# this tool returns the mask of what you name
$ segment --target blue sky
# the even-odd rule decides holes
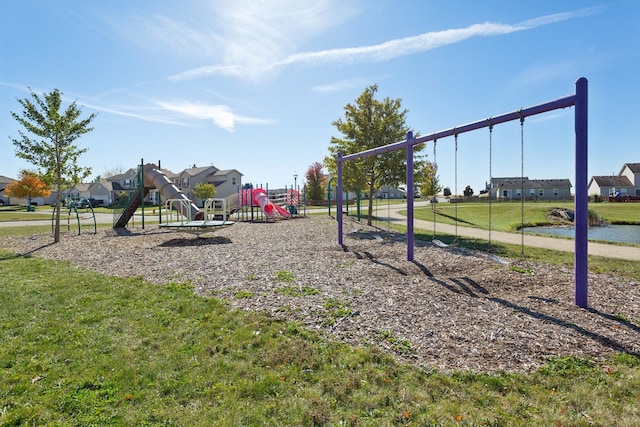
[[[371,83],[379,86],[378,97],[401,98],[412,130],[426,134],[553,100],[573,93],[576,78],[589,79],[589,176],[617,174],[625,162],[640,162],[637,124],[640,120],[640,2],[635,0],[603,1],[577,0],[312,0],[149,0],[127,1],[45,0],[3,0],[0,5],[0,92],[4,112],[0,112],[0,126],[4,139],[0,144],[0,175],[14,177],[30,165],[17,158],[10,137],[17,137],[19,127],[9,111],[20,111],[17,99],[29,97],[29,87],[39,94],[58,88],[69,102],[76,101],[86,114],[97,113],[93,131],[77,141],[89,150],[79,161],[93,169],[92,178],[111,170],[133,168],[142,158],[176,172],[194,165],[240,170],[244,181],[277,187],[292,185],[297,172],[299,185],[309,165],[326,157],[331,136],[341,136],[330,123],[343,116],[343,107],[357,98]],[[574,181],[573,108],[527,118],[524,130],[525,147],[524,174],[533,179],[569,178]],[[480,130],[459,136],[457,185],[459,194],[469,184],[477,194],[489,177],[488,131]],[[494,127],[492,176],[520,176],[520,132],[518,122]],[[455,190],[453,138],[437,141],[437,159],[441,184]],[[433,148],[430,143],[425,152],[433,161]]]

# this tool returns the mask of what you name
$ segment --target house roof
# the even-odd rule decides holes
[[[625,167],[628,167],[632,173],[636,174],[640,174],[640,163],[625,163],[622,168],[620,173],[622,173]]]
[[[527,189],[536,188],[534,189],[543,188],[557,188],[572,187],[571,183],[569,179],[530,179],[527,177],[508,177],[504,178],[491,178],[491,188],[501,187],[514,188],[523,188]]]
[[[73,190],[76,190],[80,192],[84,192],[89,191],[90,187],[91,187],[92,183],[79,183],[75,185],[74,184]]]
[[[232,172],[236,172],[242,176],[244,175],[237,170],[235,169],[228,169],[226,170],[219,170],[217,171],[212,175],[217,176],[223,176],[227,175]]]
[[[15,181],[14,179],[1,175],[0,176],[0,184],[8,184]]]
[[[625,176],[593,176],[592,181],[595,181],[599,187],[633,187],[633,185],[629,179]]]
[[[214,173],[218,171],[218,169],[213,166],[209,166],[205,167],[197,167],[185,169],[183,172],[191,176],[194,176],[199,175],[212,169],[214,170],[214,171],[210,173]]]

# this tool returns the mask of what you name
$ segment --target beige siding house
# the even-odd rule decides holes
[[[610,176],[593,176],[588,185],[588,193],[590,196],[609,197],[640,197],[640,163],[625,163],[618,175]]]
[[[196,185],[202,183],[213,184],[216,189],[216,193],[215,198],[224,198],[237,193],[241,185],[241,180],[242,174],[235,169],[224,170],[220,170],[213,166],[206,167],[195,167],[186,169],[172,178],[175,185],[179,188],[191,199],[201,206],[204,200],[196,200],[193,195],[192,192]]]

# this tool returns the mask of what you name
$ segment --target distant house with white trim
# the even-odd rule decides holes
[[[590,196],[611,197],[640,197],[640,163],[625,163],[621,169],[618,175],[608,176],[593,176],[588,185],[588,193]]]
[[[525,200],[572,200],[571,190],[572,186],[569,179],[530,179],[527,177],[504,177],[502,178],[492,178],[490,182],[489,194],[492,199],[505,201],[512,200],[520,200],[523,196]]]

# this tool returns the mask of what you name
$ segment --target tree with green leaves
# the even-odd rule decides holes
[[[192,191],[193,196],[198,199],[202,199],[204,200],[208,199],[212,197],[216,194],[216,188],[214,184],[201,182],[195,185]]]
[[[422,169],[420,185],[420,192],[421,196],[425,197],[432,198],[439,194],[442,189],[442,187],[439,182],[439,178],[437,174],[438,169],[436,164],[429,162],[425,162]]]
[[[374,99],[379,86],[371,85],[356,99],[354,104],[349,103],[344,108],[344,117],[331,123],[342,134],[342,138],[332,137],[329,148],[330,156],[325,157],[325,165],[332,174],[337,174],[337,155],[340,151],[343,156],[383,146],[403,140],[410,129],[406,124],[407,110],[401,108],[401,99],[391,99],[387,97],[382,100]],[[368,194],[368,225],[372,224],[374,195],[383,185],[396,186],[406,181],[406,150],[400,149],[343,163],[343,190],[348,191],[365,190]],[[414,159],[414,169],[419,170],[422,166],[421,157],[416,155]],[[413,148],[415,153],[419,152],[423,146],[418,145]]]
[[[23,126],[26,132],[19,130],[20,139],[11,139],[16,148],[16,156],[26,160],[38,168],[38,174],[44,182],[57,192],[56,199],[56,216],[54,232],[54,242],[60,242],[60,213],[63,190],[80,182],[91,173],[90,168],[80,166],[78,162],[80,156],[89,149],[80,148],[75,144],[75,140],[94,129],[88,126],[96,115],[92,114],[85,118],[80,120],[81,110],[74,101],[61,113],[62,95],[58,88],[48,93],[44,93],[41,97],[31,90],[31,98],[17,99],[22,108],[21,113],[11,112],[12,116]]]
[[[307,198],[312,201],[319,201],[324,199],[325,195],[325,187],[327,183],[327,176],[323,169],[322,163],[314,162],[308,169],[305,174],[307,194]]]

